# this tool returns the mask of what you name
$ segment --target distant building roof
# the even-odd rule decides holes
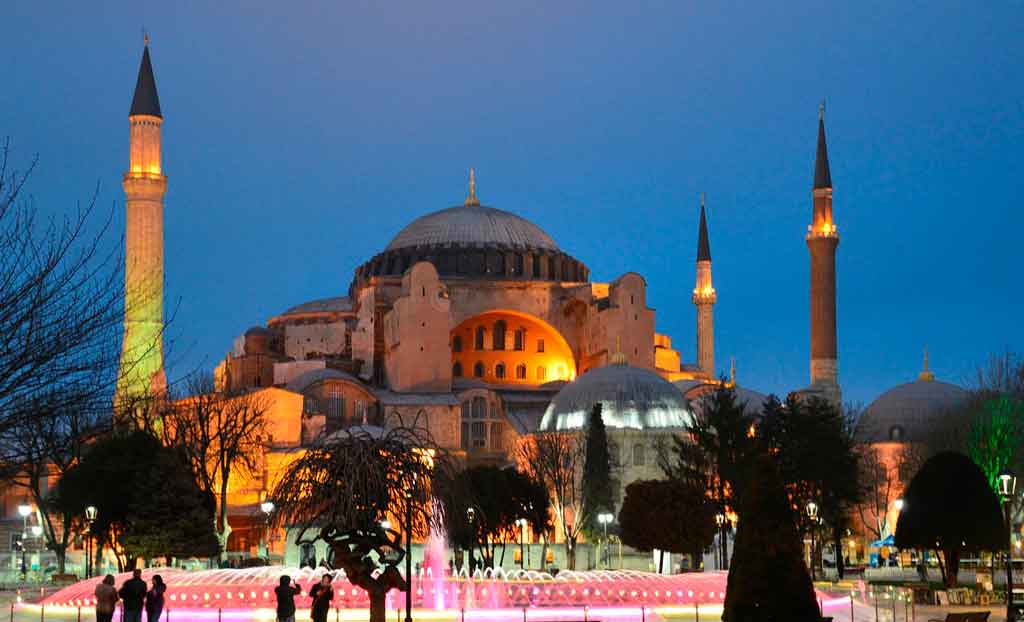
[[[344,296],[334,297],[314,300],[297,305],[286,310],[282,315],[317,313],[339,312],[352,311],[352,304],[350,299]]]
[[[312,385],[318,382],[331,379],[343,380],[364,386],[362,382],[353,376],[343,371],[332,368],[321,368],[305,372],[292,380],[286,385],[286,389],[298,393],[302,393]]]
[[[969,393],[959,386],[945,382],[923,379],[901,384],[883,393],[869,405],[856,423],[854,437],[857,442],[864,443],[887,442],[920,442],[926,440],[930,429],[944,416],[950,414],[969,397]]]

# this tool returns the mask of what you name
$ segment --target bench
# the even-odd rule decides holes
[[[974,611],[972,612],[953,612],[947,613],[945,619],[932,619],[928,622],[987,622],[990,612],[988,611]]]

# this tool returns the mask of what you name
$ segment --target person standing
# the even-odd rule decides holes
[[[117,601],[119,600],[117,590],[115,586],[115,577],[109,573],[97,585],[94,592],[95,600],[96,618],[97,622],[111,622],[116,606]]]
[[[133,570],[132,578],[125,582],[119,590],[118,595],[123,602],[123,622],[142,622],[142,613],[145,597],[147,593],[146,583],[141,578],[141,569]]]
[[[320,582],[314,586],[310,592],[310,596],[312,600],[311,611],[312,622],[326,622],[331,602],[334,596],[332,585],[332,576],[329,574],[324,574]]]
[[[152,586],[146,595],[145,600],[145,606],[147,622],[158,622],[164,606],[164,597],[166,590],[166,585],[159,574],[155,574],[152,578]]]
[[[295,609],[294,596],[301,594],[301,587],[293,583],[289,575],[282,575],[279,581],[279,585],[275,589],[275,593],[277,601],[277,607],[276,614],[278,622],[295,622]]]

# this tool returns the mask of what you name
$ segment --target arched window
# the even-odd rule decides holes
[[[899,442],[903,440],[904,434],[904,430],[902,426],[898,425],[895,425],[890,428],[889,435],[889,440]]]
[[[492,349],[496,351],[505,350],[506,323],[501,319],[494,323],[492,341],[493,347]]]
[[[503,423],[499,421],[495,421],[490,424],[490,441],[489,446],[492,451],[500,451],[504,449],[503,436]]]
[[[462,377],[463,373],[463,369],[461,363],[457,361],[453,364],[452,371],[452,377]]]
[[[514,351],[523,351],[525,348],[525,329],[520,328],[515,330],[514,337]]]
[[[538,381],[542,381],[546,380],[546,368],[543,366],[538,366],[536,372],[536,377]]]
[[[455,335],[452,339],[452,352],[462,352],[462,343],[461,336]]]
[[[525,380],[527,376],[527,368],[525,364],[522,363],[516,366],[516,379],[521,380]]]
[[[545,344],[544,339],[538,339],[537,342],[537,353],[541,353],[545,352]]]
[[[643,466],[645,463],[645,450],[643,445],[639,443],[635,443],[633,447],[633,466]]]
[[[505,379],[506,368],[504,363],[498,363],[495,368],[495,377],[498,379]]]
[[[484,378],[484,364],[479,361],[475,363],[473,373],[474,377],[480,378]]]
[[[482,351],[484,348],[485,332],[486,332],[484,327],[481,326],[476,328],[474,346],[477,351]]]
[[[472,419],[482,419],[486,418],[487,401],[482,397],[475,397],[472,401]]]
[[[324,413],[326,417],[326,428],[329,433],[342,428],[344,426],[345,408],[345,402],[344,397],[341,391],[338,387],[331,387],[326,402],[326,412]]]

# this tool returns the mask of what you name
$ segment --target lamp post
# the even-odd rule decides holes
[[[264,549],[268,562],[270,561],[270,543],[269,545],[270,516],[275,507],[274,503],[268,499],[266,499],[260,503],[260,508],[264,515],[264,528],[263,532],[264,538]]]
[[[603,528],[604,542],[605,553],[604,551],[604,564],[607,569],[608,563],[608,524],[611,523],[614,517],[611,513],[600,513],[597,518]]]
[[[525,533],[527,524],[527,520],[524,518],[520,518],[515,521],[515,524],[520,528],[520,565],[522,569],[525,569]]]
[[[469,524],[469,572],[471,577],[475,569],[475,553],[474,555],[476,533],[475,530],[475,509],[471,507],[466,510],[467,519]]]
[[[406,603],[406,611],[405,622],[412,622],[411,612],[412,602],[412,570],[411,559],[412,553],[411,549],[412,521],[413,514],[412,509],[413,495],[416,489],[418,476],[418,473],[413,473],[411,485],[406,492],[406,509],[405,542],[406,546],[405,571],[407,586],[405,597]]]
[[[810,523],[810,548],[809,563],[812,581],[816,579],[815,547],[815,536],[814,531],[818,516],[818,507],[815,502],[811,501],[806,505],[806,510]]]
[[[94,536],[93,532],[94,524],[98,514],[98,510],[95,505],[90,505],[85,508],[85,514],[88,525],[87,529],[86,552],[86,565],[85,576],[89,579],[92,575],[92,570],[94,562],[92,550],[93,546]]]
[[[31,504],[24,502],[17,507],[18,513],[23,519],[23,530],[20,542],[21,552],[21,570],[22,580],[25,581],[27,577],[26,548],[28,535],[28,525],[27,520],[32,511]]]
[[[724,527],[726,517],[723,512],[716,514],[715,519],[718,529],[719,544],[717,552],[718,562],[718,569],[722,570],[725,569],[726,561],[725,562],[726,555]]]
[[[999,491],[1004,507],[1004,516],[1008,534],[1006,571],[1007,583],[1007,608],[1006,617],[1008,622],[1013,622],[1015,618],[1013,608],[1013,585],[1012,572],[1013,534],[1011,518],[1011,506],[1015,493],[1017,478],[1007,470],[999,474]]]

